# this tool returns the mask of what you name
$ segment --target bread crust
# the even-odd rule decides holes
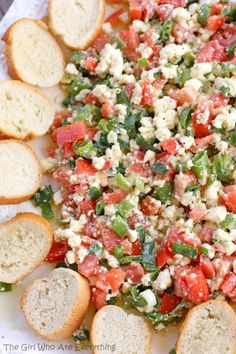
[[[208,304],[213,304],[217,306],[222,306],[226,308],[230,312],[232,320],[232,323],[234,327],[234,331],[236,334],[236,315],[234,311],[230,305],[225,301],[221,300],[210,300],[208,301],[200,304],[192,308],[188,313],[184,321],[180,327],[179,332],[179,334],[176,347],[176,354],[182,354],[181,349],[182,343],[184,342],[184,338],[185,328],[187,327],[192,315],[196,312],[201,308],[206,306]],[[234,342],[234,354],[236,354],[236,342]]]
[[[16,84],[21,86],[29,90],[33,91],[36,95],[40,95],[51,107],[54,113],[53,113],[55,116],[55,109],[53,104],[51,100],[45,95],[44,95],[42,91],[36,87],[29,84],[21,81],[19,80],[5,80],[0,82],[0,88],[1,90],[1,85],[16,83]],[[26,141],[30,140],[36,137],[41,136],[36,134],[30,133],[24,137],[24,139],[19,138],[17,135],[13,135],[6,131],[7,130],[4,131],[0,126],[0,140],[3,139],[18,139]]]
[[[18,145],[25,148],[34,158],[38,165],[38,175],[37,182],[33,190],[30,190],[26,195],[11,197],[11,198],[3,196],[0,195],[0,204],[4,205],[13,204],[17,204],[26,200],[30,199],[34,194],[40,187],[42,182],[43,174],[42,167],[39,160],[34,151],[30,146],[25,143],[21,141],[12,139],[7,139],[9,140],[1,140],[0,143],[0,147],[1,149],[1,144],[4,144],[13,142],[16,144],[20,144]]]
[[[53,24],[53,13],[54,15],[53,8],[53,4],[54,0],[50,0],[49,2],[48,15],[49,23],[49,27],[52,33],[60,38],[60,39],[64,44],[64,45],[70,49],[75,50],[82,50],[87,48],[95,39],[99,34],[100,33],[103,22],[104,16],[105,15],[106,1],[104,0],[98,0],[100,3],[100,9],[98,15],[97,20],[94,26],[93,32],[91,34],[90,38],[82,45],[75,46],[70,43],[64,39],[64,35],[60,34],[57,30]]]
[[[78,284],[77,291],[77,299],[73,307],[66,320],[56,331],[52,333],[48,333],[47,335],[43,334],[36,328],[34,326],[28,314],[26,307],[26,300],[28,295],[32,288],[36,284],[42,280],[47,280],[50,278],[45,278],[37,280],[32,283],[25,289],[21,298],[20,305],[24,315],[27,321],[32,328],[37,334],[46,339],[55,341],[62,340],[72,335],[79,326],[83,320],[87,310],[90,302],[91,294],[90,287],[88,281],[82,276],[76,272],[70,269],[66,269],[67,271],[72,272]]]
[[[96,324],[96,321],[99,315],[100,315],[100,311],[103,311],[103,309],[108,307],[112,309],[112,308],[116,308],[118,307],[120,310],[124,311],[123,309],[119,307],[114,305],[107,305],[103,307],[98,311],[97,311],[93,319],[90,332],[90,337],[92,346],[92,350],[91,348],[93,354],[101,354],[101,351],[97,350],[96,351],[95,342],[95,330],[94,328]],[[150,337],[149,344],[144,354],[150,354],[151,347],[151,326],[145,319],[144,321],[147,327],[147,331],[149,331],[150,333]]]
[[[31,23],[37,24],[42,29],[46,32],[55,43],[57,47],[60,58],[63,64],[64,69],[66,64],[66,63],[64,54],[60,46],[55,37],[53,37],[51,33],[48,30],[48,26],[42,21],[29,18],[22,18],[16,21],[11,25],[9,27],[2,37],[2,39],[6,44],[5,54],[8,68],[8,72],[9,74],[13,79],[20,80],[30,85],[30,83],[26,81],[25,80],[22,74],[19,69],[16,68],[14,61],[12,50],[12,46],[15,27],[18,25],[26,22]],[[47,86],[39,86],[42,87],[49,87]],[[58,84],[60,81],[59,79]]]
[[[48,254],[50,250],[53,240],[53,234],[49,223],[42,217],[36,214],[29,212],[24,212],[22,213],[17,213],[15,217],[14,217],[10,220],[2,224],[0,224],[0,229],[6,227],[19,221],[29,220],[29,219],[36,223],[41,225],[41,227],[45,229],[49,240],[48,246],[46,248],[45,246],[44,254],[41,260],[32,266],[28,272],[20,276],[16,277],[14,283],[20,281],[26,277],[34,271],[44,260]]]

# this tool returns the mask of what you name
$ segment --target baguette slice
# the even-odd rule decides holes
[[[3,137],[11,137],[19,139],[28,139],[32,137],[44,135],[48,130],[54,118],[54,108],[52,102],[45,96],[33,87],[14,80],[9,80],[0,82],[0,132]]]
[[[42,168],[33,150],[26,143],[11,139],[9,140],[4,140],[0,141],[0,204],[15,204],[28,199],[37,191],[41,184],[42,178]]]
[[[120,308],[112,305],[108,305],[99,310],[94,317],[91,329],[91,342],[94,354],[110,354],[111,352],[115,354],[144,354],[150,352],[151,334],[149,326],[143,318],[132,314],[128,314]]]
[[[12,77],[23,81],[30,84],[42,87],[49,87],[58,84],[61,80],[64,74],[64,68],[65,66],[64,57],[61,49],[54,37],[47,31],[47,27],[43,22],[27,18],[19,19],[9,27],[3,38],[6,43],[6,53],[9,73]]]
[[[51,0],[49,6],[49,26],[52,32],[56,35],[58,35],[65,45],[72,49],[85,49],[95,38],[100,31],[103,20],[105,9],[105,1],[103,0]]]
[[[73,334],[80,324],[87,310],[90,300],[90,289],[88,281],[73,270],[62,268],[57,268],[52,271],[48,278],[43,278],[35,281],[25,290],[21,299],[21,305],[25,318],[36,333],[49,340],[61,340]]]
[[[232,308],[224,301],[211,300],[199,305],[190,310],[180,330],[176,352],[178,354],[236,354],[236,316]]]
[[[14,283],[24,278],[36,268],[46,257],[51,247],[53,238],[52,232],[50,226],[46,220],[36,214],[30,213],[21,213],[16,215],[12,220],[0,225],[0,281],[8,283]]]

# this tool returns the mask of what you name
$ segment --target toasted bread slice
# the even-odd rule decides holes
[[[0,281],[8,283],[14,283],[26,277],[30,273],[44,260],[48,253],[52,244],[53,236],[49,223],[41,217],[32,213],[19,213],[14,218],[7,222],[0,225]]]
[[[84,49],[95,39],[101,28],[105,10],[105,0],[50,0],[49,9],[49,26],[52,32],[56,35],[58,35],[65,45],[72,49]]]
[[[41,184],[42,178],[42,168],[33,150],[26,143],[11,139],[9,140],[4,140],[0,141],[0,204],[15,204],[28,199],[37,191]]]
[[[5,137],[11,137],[19,139],[27,139],[33,137],[44,135],[48,130],[54,118],[54,108],[52,102],[45,96],[33,87],[14,80],[9,80],[0,82],[0,134]]]
[[[47,27],[43,22],[28,18],[24,18],[17,21],[11,25],[3,37],[3,39],[6,43],[6,53],[9,73],[13,78],[18,79],[30,84],[42,87],[50,87],[59,83],[64,75],[64,69],[65,65],[63,53],[55,38],[47,31]]]
[[[190,310],[180,330],[176,351],[177,354],[236,354],[236,316],[230,305],[224,301],[211,300],[211,301],[206,302],[199,305]]]
[[[36,333],[49,340],[61,340],[71,335],[79,326],[87,310],[90,300],[90,289],[88,281],[73,270],[62,268],[57,268],[52,271],[48,278],[44,278],[34,281],[24,292],[21,301],[21,306],[27,321]]]
[[[112,353],[121,354],[146,354],[150,352],[151,334],[149,326],[143,318],[132,314],[128,314],[120,308],[112,305],[108,305],[99,310],[94,317],[90,334],[93,351],[94,354],[108,354]]]

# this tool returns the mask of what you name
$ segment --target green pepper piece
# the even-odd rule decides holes
[[[136,232],[137,231],[140,242],[143,243],[145,242],[146,233],[143,227],[144,226],[139,226],[136,228]]]
[[[102,215],[104,211],[105,205],[104,201],[103,200],[99,200],[101,201],[97,202],[95,209],[96,213],[96,215]]]
[[[193,159],[193,165],[192,169],[195,174],[196,174],[198,178],[204,181],[208,177],[208,173],[210,168],[210,162],[206,151],[200,151]]]
[[[236,218],[235,214],[228,213],[225,219],[221,224],[222,227],[231,231],[231,230],[236,229]]]
[[[167,42],[169,40],[171,33],[172,30],[174,25],[174,22],[170,20],[166,20],[161,28],[160,33],[160,40],[163,42]]]
[[[141,257],[139,256],[134,256],[130,255],[132,256],[125,256],[119,259],[120,264],[126,264],[134,262],[139,262],[141,261]]]
[[[149,62],[147,58],[143,57],[143,58],[138,59],[138,65],[142,68],[144,68],[148,66],[149,64]]]
[[[102,191],[99,188],[95,187],[91,187],[89,191],[88,190],[88,195],[91,199],[96,200],[102,195]]]
[[[152,171],[155,173],[165,174],[169,169],[168,166],[163,163],[159,162],[160,161],[155,161],[153,165],[152,166]]]
[[[156,188],[156,189],[153,194],[153,196],[157,199],[161,201],[161,203],[165,203],[166,201],[170,200],[171,196],[172,196],[173,188],[173,184],[170,182],[165,182],[165,184],[161,187]]]
[[[134,205],[128,201],[127,200],[123,200],[123,201],[119,203],[117,208],[117,212],[120,216],[124,218],[128,215],[130,211],[134,209]]]
[[[119,215],[118,214],[116,218],[112,223],[112,227],[113,231],[117,233],[121,238],[124,238],[129,228],[129,227],[126,221]]]
[[[198,23],[205,26],[207,24],[208,18],[209,15],[211,11],[211,7],[207,4],[204,4],[200,6],[200,7],[197,11],[197,19]]]
[[[130,106],[130,100],[125,91],[123,88],[119,87],[117,90],[117,104],[123,104],[127,106]]]
[[[131,114],[127,115],[126,116],[124,122],[124,129],[126,129],[128,134],[130,138],[135,138],[137,134],[137,130],[135,124],[136,126],[136,119],[135,115]]]
[[[81,143],[79,142],[74,143],[73,146],[73,150],[78,156],[86,158],[90,158],[91,157],[91,153],[94,153],[95,151],[95,147],[91,140],[81,146]]]
[[[119,260],[120,259],[124,257],[124,250],[123,246],[119,245],[115,246],[115,247],[113,251],[114,256]]]
[[[213,164],[213,168],[216,173],[218,179],[223,182],[227,181],[231,176],[232,176],[235,164],[233,160],[229,154],[219,154],[214,157]]]
[[[115,177],[115,181],[118,187],[123,190],[127,192],[130,191],[131,187],[131,186],[128,180],[120,173],[118,173]]]
[[[82,90],[87,89],[91,89],[92,85],[89,83],[83,82],[80,78],[79,80],[75,79],[75,81],[74,79],[70,85],[68,90],[69,94],[76,95],[82,91]]]
[[[136,142],[140,147],[143,151],[146,151],[150,150],[155,152],[156,151],[151,142],[145,139],[140,135],[138,135],[136,139]]]
[[[180,124],[183,129],[185,129],[189,128],[190,124],[191,124],[192,114],[194,110],[193,107],[189,106],[185,108],[181,111],[180,116]]]
[[[198,250],[196,248],[186,244],[179,242],[174,242],[173,245],[173,253],[177,254],[181,254],[182,255],[188,257],[192,259],[196,259],[198,254]]]

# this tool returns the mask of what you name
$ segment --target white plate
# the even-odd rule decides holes
[[[63,353],[71,354],[78,353],[71,339],[61,342],[48,342],[42,339],[38,336],[30,329],[23,316],[19,307],[19,300],[24,287],[33,280],[39,277],[47,276],[51,268],[49,265],[44,264],[35,271],[20,284],[16,285],[11,293],[0,294],[0,354],[19,354],[26,353],[30,354],[42,352],[45,354]],[[47,7],[47,0],[15,0],[8,12],[0,23],[0,38],[9,25],[17,19],[24,17],[41,18],[46,15]],[[176,344],[177,330],[169,328],[165,333],[153,334],[152,354],[168,354],[170,349]],[[29,211],[39,213],[39,210],[34,207],[30,201],[16,205],[0,206],[0,223],[10,219],[18,212]],[[40,158],[45,157],[45,151],[47,146],[50,141],[50,137],[44,137],[30,142]],[[1,40],[0,45],[0,80],[9,79],[4,56],[4,44]],[[62,101],[63,94],[58,87],[49,89],[43,91],[54,101],[56,106]],[[92,353],[88,350],[83,353]],[[112,10],[108,9],[108,13]]]

